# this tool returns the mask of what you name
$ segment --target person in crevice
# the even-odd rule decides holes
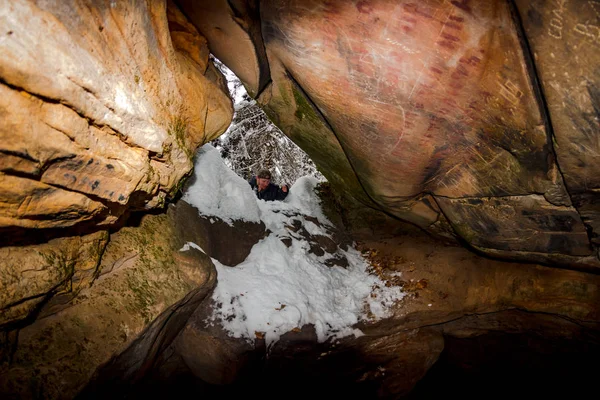
[[[284,185],[280,186],[271,183],[271,173],[267,170],[261,170],[257,175],[252,177],[248,182],[254,191],[258,199],[261,199],[266,201],[283,200],[286,198],[289,193],[288,185]]]

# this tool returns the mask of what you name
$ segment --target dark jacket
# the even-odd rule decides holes
[[[256,176],[253,176],[248,182],[254,191],[258,199],[261,199],[267,201],[282,200],[286,198],[289,193],[289,187],[287,192],[285,192],[278,186],[272,183],[269,183],[268,187],[262,191],[258,191],[257,181],[256,180]]]

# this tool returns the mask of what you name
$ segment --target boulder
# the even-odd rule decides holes
[[[181,251],[187,239],[178,236],[176,207],[171,205],[167,213],[134,215],[126,226],[108,236],[105,232],[83,237],[57,239],[36,248],[4,248],[2,313],[3,329],[0,365],[0,397],[27,399],[40,398],[71,399],[94,379],[96,370],[103,365],[115,375],[127,381],[134,381],[145,373],[183,327],[194,310],[211,292],[216,282],[216,271],[210,258],[196,249]],[[8,272],[12,279],[4,278]]]
[[[265,226],[263,222],[258,223],[236,220],[230,224],[217,217],[200,214],[198,209],[182,200],[180,200],[175,207],[177,208],[175,224],[179,237],[183,238],[186,242],[191,242],[201,247],[204,252],[209,256],[228,266],[234,266],[245,260],[254,245],[260,240],[266,236]]]
[[[10,246],[0,248],[0,327],[6,330],[35,319],[43,308],[43,314],[48,315],[59,309],[61,304],[67,303],[92,284],[100,272],[101,258],[108,242],[108,232],[102,231],[87,235],[53,239],[47,243],[22,247]]]
[[[207,302],[195,312],[174,343],[174,351],[178,354],[194,376],[210,385],[225,385],[248,379],[248,374],[252,374],[252,362],[256,362],[262,355],[256,349],[253,343],[231,337],[220,325],[207,323],[210,319],[212,314],[212,304]]]
[[[390,285],[401,285],[407,295],[393,306],[391,317],[381,320],[368,317],[355,325],[363,334],[319,342],[314,328],[311,324],[294,328],[267,348],[262,331],[250,339],[231,337],[218,322],[212,320],[212,301],[203,301],[178,336],[162,354],[147,375],[130,386],[109,384],[99,393],[105,398],[124,393],[131,399],[143,399],[153,395],[188,394],[204,397],[231,397],[259,395],[265,398],[276,398],[293,386],[292,398],[304,398],[318,393],[320,397],[329,398],[333,396],[388,399],[409,398],[432,398],[431,393],[458,395],[463,392],[467,398],[478,398],[485,387],[496,386],[495,390],[504,394],[518,392],[551,394],[558,390],[576,394],[585,393],[593,388],[595,369],[590,367],[600,354],[600,310],[599,306],[600,278],[594,274],[528,264],[508,263],[479,256],[455,244],[440,244],[413,227],[414,231],[392,237],[370,234],[360,237],[359,245],[377,273]],[[551,384],[544,384],[545,377],[557,377]]]

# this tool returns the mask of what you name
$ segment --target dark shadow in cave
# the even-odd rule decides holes
[[[367,371],[374,371],[379,366],[372,359],[349,346],[334,351],[327,358],[320,355],[332,349],[330,344],[317,343],[309,336],[297,341],[290,341],[274,351],[266,359],[264,346],[258,346],[254,352],[244,355],[245,364],[239,372],[238,379],[227,385],[210,384],[194,376],[177,354],[172,353],[163,358],[162,364],[133,386],[125,382],[115,385],[103,385],[101,392],[89,393],[82,398],[140,399],[231,398],[252,396],[262,399],[332,399],[336,398],[355,399],[404,399],[415,400],[451,397],[465,399],[530,397],[537,398],[569,398],[595,392],[597,388],[596,380],[599,372],[600,343],[594,337],[587,341],[571,338],[549,339],[527,332],[518,334],[490,333],[468,338],[445,336],[445,348],[436,363],[409,394],[391,394],[385,386],[385,375],[379,375],[384,380],[367,378]]]
[[[598,388],[596,381],[600,371],[600,365],[597,361],[600,354],[600,344],[597,340],[587,341],[565,338],[555,338],[549,339],[530,333],[511,334],[495,332],[469,338],[445,337],[445,348],[437,362],[406,398],[410,400],[439,398],[450,396],[465,399],[498,398],[521,398],[525,397],[538,398],[573,398],[597,392]]]

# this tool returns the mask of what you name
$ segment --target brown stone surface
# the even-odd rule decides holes
[[[255,96],[262,91],[270,78],[269,73],[269,68],[261,35],[260,23],[258,19],[258,1],[252,0],[236,0],[232,1],[220,0],[205,1],[183,0],[176,0],[177,3],[203,36],[207,38],[212,44],[211,49],[217,58],[235,70],[237,75],[251,95]]]
[[[89,287],[99,272],[101,258],[108,241],[108,232],[103,231],[81,237],[79,236],[55,239],[47,243],[23,247],[0,247],[0,326],[6,329],[28,318],[36,317],[40,307],[45,306],[46,311],[56,309],[60,303],[68,301],[79,294],[79,292]]]
[[[438,203],[456,231],[472,245],[481,249],[492,248],[510,254],[510,252],[555,253],[557,263],[560,256],[592,256],[592,249],[587,241],[588,237],[580,216],[573,207],[556,206],[546,201],[544,197],[537,195],[511,196],[503,197],[458,199],[438,198]],[[592,257],[591,266],[595,264]],[[549,258],[554,257],[550,253]]]
[[[112,224],[126,210],[161,206],[192,167],[191,156],[197,147],[221,134],[227,128],[232,116],[231,101],[215,81],[215,70],[208,68],[208,48],[205,40],[171,2],[156,1],[140,6],[123,2],[109,3],[84,1],[71,4],[19,0],[0,5],[2,31],[0,71],[0,113],[3,123],[0,127],[0,228],[7,232],[12,228],[63,228],[87,221],[93,224]],[[210,69],[211,80],[204,76]]]
[[[598,272],[597,248],[599,223],[598,61],[600,3],[593,1],[366,1],[268,0],[260,3],[242,0],[207,2],[178,1],[190,21],[170,2],[129,3],[88,0],[71,4],[18,0],[0,4],[0,210],[0,232],[3,236],[0,267],[0,396],[71,398],[95,376],[91,391],[116,378],[126,387],[154,367],[155,361],[171,352],[189,373],[208,385],[237,382],[249,366],[265,366],[285,383],[296,383],[291,370],[308,379],[333,370],[341,382],[358,382],[385,398],[409,392],[454,339],[477,339],[493,333],[534,335],[551,341],[567,339],[593,347],[600,335],[600,282]],[[278,357],[258,361],[249,354],[250,347],[203,323],[210,310],[203,308],[187,326],[187,318],[208,295],[216,280],[211,260],[196,250],[178,251],[189,240],[214,251],[204,228],[182,230],[196,214],[190,206],[172,206],[165,215],[147,215],[107,237],[103,231],[56,239],[27,247],[7,246],[14,231],[111,225],[128,209],[159,207],[178,190],[196,148],[224,131],[233,113],[222,77],[208,60],[209,47],[239,75],[272,119],[319,164],[335,190],[345,189],[357,202],[360,215],[340,217],[346,226],[363,230],[362,246],[378,273],[410,294],[395,306],[391,319],[359,323],[364,337],[317,345],[309,326],[288,333],[270,354]],[[369,206],[447,238],[456,235],[480,252],[503,258],[548,263],[571,269],[494,261],[449,244],[435,243],[415,230],[372,217]],[[312,250],[324,255],[335,250],[333,241],[313,237]],[[290,235],[307,235],[301,223],[289,227]],[[259,337],[254,346],[260,357],[266,350]],[[222,229],[214,255],[224,250]],[[377,236],[384,224],[393,236]]]
[[[307,394],[317,386],[315,381],[325,385],[332,381],[331,387],[324,388],[323,392],[331,396],[338,392],[359,398],[399,398],[408,393],[436,361],[444,346],[444,339],[437,329],[426,328],[402,331],[397,333],[378,337],[366,336],[358,338],[345,338],[332,343],[318,344],[312,326],[304,326],[300,331],[286,333],[270,350],[266,368],[270,375],[283,381],[280,387],[285,387],[285,383],[293,384],[297,381],[295,376],[301,376],[308,381],[306,388],[299,388],[298,392]]]
[[[157,362],[170,347],[173,341],[187,324],[190,317],[201,304],[209,302],[211,293],[216,283],[216,271],[209,257],[197,250],[191,249],[185,256],[184,264],[194,268],[196,277],[194,282],[198,286],[191,291],[181,300],[160,314],[125,351],[112,359],[106,364],[101,366],[96,372],[90,383],[79,393],[77,398],[84,399],[88,398],[93,399],[111,397],[102,392],[109,388],[120,387],[120,394],[124,393],[130,388],[132,383],[137,382],[148,374],[155,367]]]
[[[543,193],[562,182],[549,179],[548,174],[555,166],[548,152],[546,134],[508,4],[503,1],[475,2],[467,9],[452,3],[377,2],[374,6],[336,2],[330,7],[320,7],[318,2],[300,2],[291,0],[284,5],[268,2],[261,7],[266,44],[271,56],[281,62],[327,119],[369,194],[380,204],[394,211],[394,200],[411,199],[425,191],[451,197],[504,194],[534,191]]]
[[[589,381],[571,389],[572,370],[585,371],[586,365],[559,365],[562,359],[591,363],[600,350],[600,279],[598,275],[528,264],[509,263],[481,257],[459,246],[436,242],[414,227],[405,226],[404,234],[369,234],[359,237],[359,244],[374,267],[391,284],[401,284],[408,295],[396,304],[389,319],[364,321],[356,325],[365,335],[318,343],[314,327],[308,325],[292,329],[267,349],[259,332],[253,342],[229,337],[219,324],[210,321],[211,305],[207,302],[202,304],[162,359],[163,363],[138,387],[127,388],[130,398],[143,399],[149,394],[189,393],[207,397],[235,397],[253,395],[275,398],[293,386],[292,398],[304,398],[318,392],[324,399],[333,397],[398,399],[412,394],[416,385],[433,370],[440,359],[451,359],[466,371],[495,384],[503,384],[503,391],[514,392],[523,388],[500,377],[512,376],[508,369],[498,376],[476,375],[479,367],[484,374],[486,363],[501,362],[508,368],[528,372],[523,366],[546,362],[537,368],[553,375],[563,370],[565,381],[552,386],[578,393],[593,386]],[[438,392],[482,394],[469,388],[432,388],[430,382],[424,382],[425,393]],[[552,391],[547,387],[527,386],[527,379],[522,379],[527,391]],[[530,370],[530,375],[539,378],[539,370]],[[474,381],[466,381],[475,387],[482,386]],[[107,390],[107,396],[121,389]],[[593,369],[585,376],[593,376]]]
[[[196,311],[174,343],[174,350],[181,358],[192,374],[203,381],[213,385],[219,385],[230,384],[242,378],[242,374],[248,366],[256,347],[245,341],[233,338],[217,324],[209,324],[207,320],[211,318],[212,308],[210,303],[206,303]]]
[[[23,300],[40,298],[47,301],[36,320],[8,327],[9,340],[2,344],[0,364],[0,397],[26,399],[39,398],[70,399],[86,385],[98,367],[132,346],[124,361],[115,361],[120,374],[132,378],[145,371],[182,328],[190,314],[216,283],[216,272],[210,258],[195,249],[180,252],[185,240],[177,235],[175,210],[171,206],[168,213],[129,218],[131,225],[112,233],[97,270],[92,255],[107,240],[102,232],[86,237],[56,239],[39,247],[4,248],[6,260],[1,274],[12,273],[15,279],[2,279],[2,292],[3,318],[22,319],[28,310],[19,309],[22,303],[29,308],[36,307]],[[70,271],[71,279],[63,277],[65,268]],[[16,326],[19,335],[11,335],[14,330]]]
[[[338,2],[328,7],[320,7],[315,3],[288,1],[285,8],[268,2],[261,9],[264,35],[270,61],[281,64],[287,75],[273,76],[275,86],[291,80],[304,100],[325,119],[369,197],[387,212],[426,228],[440,219],[440,203],[454,205],[452,212],[443,212],[453,228],[464,222],[455,217],[469,211],[459,210],[466,202],[457,199],[543,193],[550,207],[538,212],[550,219],[560,219],[551,210],[561,213],[559,205],[572,214],[573,224],[567,230],[555,225],[551,240],[526,241],[518,235],[524,230],[543,237],[549,229],[543,222],[518,215],[511,227],[498,225],[499,235],[489,235],[487,229],[474,229],[474,236],[455,229],[458,235],[475,245],[477,235],[485,235],[486,248],[506,250],[505,235],[524,244],[520,250],[536,253],[566,252],[567,255],[589,256],[591,251],[584,225],[571,205],[555,161],[529,71],[509,5],[503,1],[483,3],[404,3],[384,2],[354,4]],[[281,113],[295,111],[298,120],[299,103],[289,101],[270,104]],[[486,225],[484,219],[494,219],[488,208],[471,217],[472,224]],[[565,243],[562,250],[553,247],[553,243]],[[522,206],[518,203],[507,205],[519,211]]]
[[[199,246],[211,257],[228,266],[234,266],[245,260],[254,245],[266,235],[264,222],[257,223],[242,221],[233,221],[231,225],[217,217],[212,216],[200,215],[198,209],[183,201],[179,201],[176,205],[168,207],[178,209],[174,214],[176,228],[179,236],[186,242],[192,242]]]
[[[370,254],[370,258],[387,273],[400,272],[400,278],[391,278],[391,282],[401,283],[408,294],[396,307],[392,318],[379,323],[358,324],[366,335],[352,343],[352,350],[364,355],[366,360],[381,360],[380,365],[385,371],[382,384],[376,384],[393,399],[393,394],[405,393],[417,379],[424,366],[433,364],[439,355],[440,347],[415,352],[411,359],[410,347],[404,353],[403,335],[414,336],[417,343],[421,334],[429,334],[421,345],[432,344],[441,339],[445,346],[451,338],[475,338],[490,334],[529,338],[530,347],[520,350],[508,347],[504,350],[502,340],[487,343],[487,354],[484,347],[480,349],[481,357],[492,357],[496,352],[515,351],[515,363],[521,356],[524,363],[540,355],[546,357],[548,361],[557,362],[563,354],[589,348],[599,350],[600,328],[600,278],[595,274],[524,264],[502,262],[481,257],[455,245],[437,243],[416,231],[386,238],[366,237],[359,245]],[[404,379],[387,379],[399,369],[400,373],[408,366],[416,373],[404,375]],[[463,353],[458,362],[466,363],[465,369],[473,360],[475,372],[477,367],[472,354]],[[376,343],[388,343],[388,351],[383,351]],[[574,346],[571,350],[560,346],[570,342]],[[560,387],[564,389],[569,382],[562,382]],[[584,365],[572,366],[582,371]],[[369,350],[360,353],[361,345]],[[380,382],[372,372],[371,379]]]
[[[453,244],[442,244],[416,231],[379,240],[372,237],[365,237],[358,245],[368,253],[376,250],[375,255],[369,257],[381,265],[385,273],[401,272],[400,278],[410,295],[403,300],[397,308],[392,323],[374,329],[373,333],[381,333],[392,327],[401,325],[406,329],[426,325],[442,323],[469,315],[492,313],[514,308],[531,313],[556,315],[596,330],[600,327],[600,277],[595,274],[536,265],[505,262],[486,258]],[[416,285],[417,281],[425,284]]]
[[[553,130],[553,134],[559,164],[574,205],[580,213],[585,224],[592,229],[592,240],[597,243],[600,229],[600,211],[598,207],[600,187],[600,140],[598,142],[600,106],[600,68],[597,56],[600,46],[600,4],[595,1],[557,1],[535,0],[535,1],[516,1],[534,59]]]

